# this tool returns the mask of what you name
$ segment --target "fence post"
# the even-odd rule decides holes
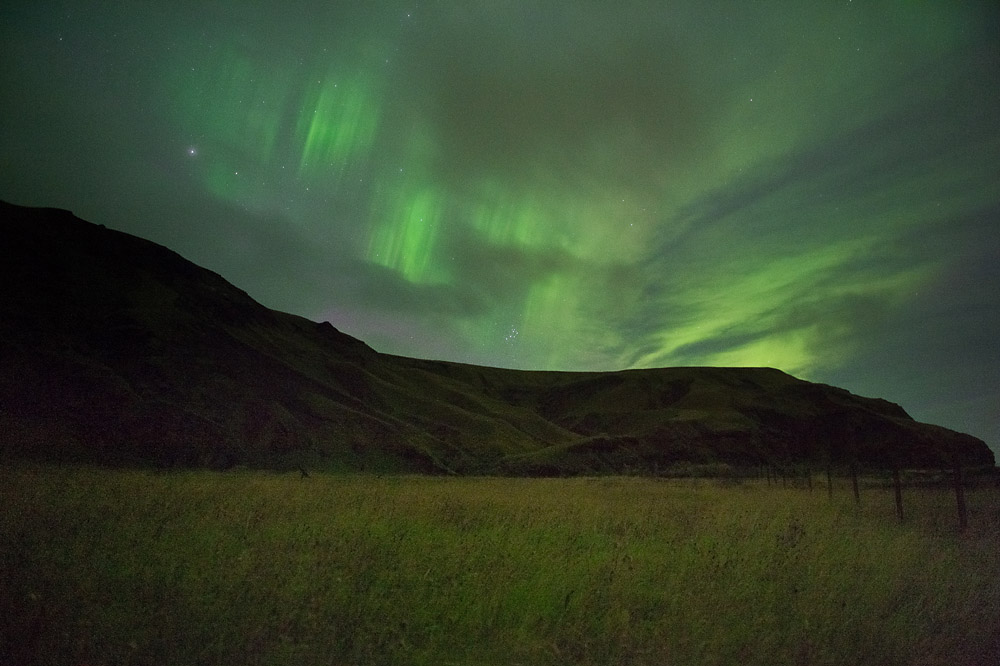
[[[956,497],[960,531],[966,529],[968,524],[967,513],[964,491],[961,464],[956,462],[953,472],[953,479]]]
[[[826,475],[828,494],[828,499],[832,500],[833,494],[832,481],[831,470],[829,461],[827,461],[826,470]]]
[[[893,478],[896,511],[899,521],[903,523],[904,517],[901,489],[901,482],[899,470],[897,465],[894,465],[892,470]]]
[[[857,466],[856,462],[852,462],[850,472],[851,470],[852,485],[853,493],[856,505],[860,506],[860,495],[859,490],[857,470]]]

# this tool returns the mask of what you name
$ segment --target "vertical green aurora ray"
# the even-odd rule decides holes
[[[302,174],[312,175],[341,172],[350,162],[365,158],[370,150],[377,133],[380,104],[371,77],[363,74],[339,75],[336,68],[325,77],[310,84],[303,97],[295,129],[296,140],[300,147],[299,170]]]
[[[329,190],[336,187],[340,179],[364,165],[376,138],[380,114],[379,83],[365,67],[349,65],[352,58],[342,55],[335,66],[267,60],[234,40],[211,49],[212,57],[203,61],[179,58],[171,62],[168,75],[173,122],[192,144],[192,168],[207,192],[219,199],[251,208],[268,208],[287,195],[288,187],[301,187],[290,179],[297,178]]]
[[[441,197],[434,190],[405,187],[397,192],[389,209],[379,216],[387,222],[377,227],[371,239],[368,259],[376,264],[396,270],[407,280],[413,283],[439,283],[448,277],[435,262],[435,253],[443,205]]]
[[[395,169],[383,168],[379,176],[384,187],[383,194],[370,202],[371,229],[366,259],[376,265],[395,270],[403,279],[415,284],[439,284],[455,278],[442,262],[439,245],[443,228],[451,221],[445,218],[449,203],[448,190],[434,182],[432,167],[436,154],[433,138],[427,129],[416,124],[406,137],[402,154],[391,162]]]

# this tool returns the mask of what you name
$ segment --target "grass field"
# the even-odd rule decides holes
[[[162,473],[23,465],[0,468],[0,651],[14,664],[704,664],[996,664],[1000,649],[1000,491],[992,487],[968,490],[970,528],[958,532],[951,493],[945,490],[906,489],[907,520],[896,521],[891,489],[866,488],[858,509],[847,484],[828,499],[826,491],[769,487],[761,482],[737,484],[628,478],[544,479],[373,477],[198,471]]]

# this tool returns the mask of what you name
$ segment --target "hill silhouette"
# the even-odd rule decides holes
[[[219,276],[152,242],[86,222],[63,210],[0,205],[0,313],[0,455],[9,458],[178,466],[320,466],[331,469],[448,473],[558,474],[653,472],[681,463],[727,463],[732,465],[845,464],[921,467],[994,464],[992,451],[978,438],[912,420],[899,405],[800,380],[773,368],[670,368],[599,373],[520,371],[407,358],[380,353],[330,325],[267,309]]]

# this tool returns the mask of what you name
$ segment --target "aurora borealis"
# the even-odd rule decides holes
[[[266,306],[329,322],[382,352],[526,369],[597,370],[686,365],[774,366],[800,377],[899,402],[916,418],[975,434],[1000,452],[1000,12],[992,2],[462,2],[260,2],[90,3],[14,1],[0,11],[0,197],[18,204],[64,207],[87,219],[159,242],[227,278]]]

